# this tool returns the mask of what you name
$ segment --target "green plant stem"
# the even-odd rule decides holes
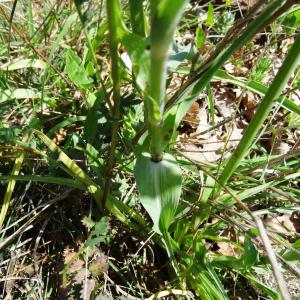
[[[133,33],[134,33],[143,37],[145,37],[145,23],[143,5],[143,0],[129,0],[130,16],[132,29]]]
[[[115,153],[118,140],[119,123],[121,115],[120,102],[120,81],[119,68],[118,59],[119,61],[118,52],[118,46],[119,42],[117,29],[120,22],[121,16],[116,12],[120,12],[120,5],[118,0],[107,0],[106,4],[107,10],[108,26],[109,34],[109,47],[111,59],[111,75],[113,83],[113,107],[112,116],[113,120],[111,141],[110,148],[109,158],[106,171],[105,177],[105,183],[102,200],[102,208],[105,208],[110,188],[112,173],[112,171],[115,165]]]
[[[300,61],[300,35],[298,35],[285,60],[274,79],[271,85],[262,101],[249,125],[245,131],[241,140],[239,144],[230,158],[220,176],[219,181],[221,185],[225,185],[226,183],[242,160],[251,148],[251,146],[259,131],[263,123],[267,117],[271,110],[275,101],[280,95],[285,86],[288,82],[289,78],[296,68]]]
[[[150,58],[151,64],[149,78],[149,95],[146,96],[146,102],[148,118],[148,124],[150,136],[150,150],[152,161],[159,161],[162,159],[164,148],[162,127],[163,129],[163,117],[165,101],[166,87],[166,64],[169,50],[175,29],[183,12],[186,0],[179,0],[175,2],[170,0],[164,0],[160,2],[156,0],[152,0],[150,3],[151,7],[151,26],[150,45],[151,49]]]
[[[235,40],[234,39],[229,47],[225,37],[226,42],[220,42],[221,47],[215,50],[212,55],[213,59],[210,57],[199,69],[192,73],[186,82],[182,86],[168,101],[165,106],[165,110],[169,109],[180,100],[184,99],[185,95],[191,92],[193,95],[193,89],[197,90],[194,100],[198,96],[200,91],[204,89],[211,80],[214,75],[230,57],[234,52],[240,48],[254,36],[257,31],[261,28],[263,24],[266,24],[266,20],[269,20],[276,11],[284,5],[284,1],[276,0],[271,2],[261,14],[252,21],[242,33],[238,32],[233,36],[238,36]],[[136,137],[134,137],[133,142],[135,144],[146,130],[146,126],[137,133]],[[148,127],[151,136],[151,129]]]
[[[149,93],[152,101],[156,101],[154,105],[149,101],[152,104],[148,106],[147,110],[148,114],[148,123],[150,135],[151,136],[150,151],[153,161],[161,161],[163,154],[163,134],[162,132],[163,122],[162,118],[164,106],[165,85],[166,73],[166,58],[158,58],[154,55],[152,50],[151,57],[150,80],[150,89]],[[154,111],[158,109],[159,113],[156,111]]]

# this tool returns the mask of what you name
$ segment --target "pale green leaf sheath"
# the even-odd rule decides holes
[[[157,232],[163,234],[163,232],[167,230],[172,222],[175,215],[181,192],[181,171],[174,157],[169,154],[164,154],[163,159],[159,162],[153,162],[151,159],[150,154],[146,153],[142,153],[138,158],[135,167],[135,177],[136,179],[141,201],[144,207],[152,219],[154,225],[153,229]]]

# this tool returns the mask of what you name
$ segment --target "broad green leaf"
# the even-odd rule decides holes
[[[220,279],[216,273],[210,261],[206,257],[207,254],[205,246],[202,242],[197,241],[194,246],[194,250],[195,256],[193,265],[191,269],[192,273],[194,277],[197,282],[197,284],[193,286],[200,297],[205,300],[227,300],[229,299],[223,286]]]
[[[299,255],[300,247],[300,239],[299,239],[294,243],[292,244],[292,248],[293,248],[297,251],[290,250],[286,250],[283,254],[282,256],[285,260],[290,261],[300,261],[300,253]]]
[[[214,23],[214,8],[212,4],[213,3],[210,3],[208,9],[207,17],[206,22],[206,26],[212,26]]]
[[[165,137],[165,141],[169,141],[173,136],[177,129],[181,121],[188,111],[195,100],[199,95],[203,87],[199,81],[197,84],[195,84],[191,92],[188,96],[185,93],[179,97],[178,102],[170,109],[164,114],[164,123],[163,132]]]
[[[169,54],[169,57],[167,63],[167,67],[169,72],[176,72],[179,65],[183,63],[184,60],[188,58],[188,56],[191,51],[193,46],[192,44],[184,45],[180,44],[176,44],[174,43],[171,50]]]
[[[200,49],[203,47],[205,40],[205,35],[203,29],[198,26],[196,30],[196,46],[199,50]]]
[[[128,31],[123,35],[122,42],[131,60],[132,66],[132,70],[136,81],[142,90],[145,90],[148,78],[149,78],[150,60],[150,54],[148,49],[147,51],[148,44],[147,40],[144,38]]]
[[[245,251],[242,257],[244,265],[245,265],[246,269],[250,269],[258,260],[258,252],[255,246],[248,235],[245,236],[244,247]]]
[[[92,85],[92,80],[88,78],[84,67],[81,62],[81,59],[70,49],[69,49],[66,54],[66,71],[68,75],[68,76],[73,83],[83,88],[86,88]]]
[[[142,153],[137,159],[134,172],[142,204],[152,219],[154,224],[154,230],[157,232],[162,233],[166,231],[172,222],[175,215],[181,192],[181,171],[174,157],[169,154],[164,154],[163,160],[159,162],[153,162],[150,157],[150,154],[146,153]]]

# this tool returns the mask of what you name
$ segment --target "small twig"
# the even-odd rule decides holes
[[[291,300],[287,286],[286,282],[279,268],[275,253],[272,247],[269,239],[263,224],[260,218],[258,217],[254,217],[254,220],[259,231],[260,236],[270,262],[273,272],[274,276],[276,280],[283,300]]]

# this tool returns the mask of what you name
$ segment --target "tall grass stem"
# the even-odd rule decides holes
[[[298,65],[300,61],[300,35],[298,35],[293,45],[289,51],[288,54],[273,81],[249,125],[245,131],[241,140],[239,144],[231,156],[220,176],[219,181],[221,185],[225,185],[235,170],[251,148],[253,142],[260,129],[271,110],[275,101],[280,95],[282,91],[286,85],[290,77],[295,70]]]

